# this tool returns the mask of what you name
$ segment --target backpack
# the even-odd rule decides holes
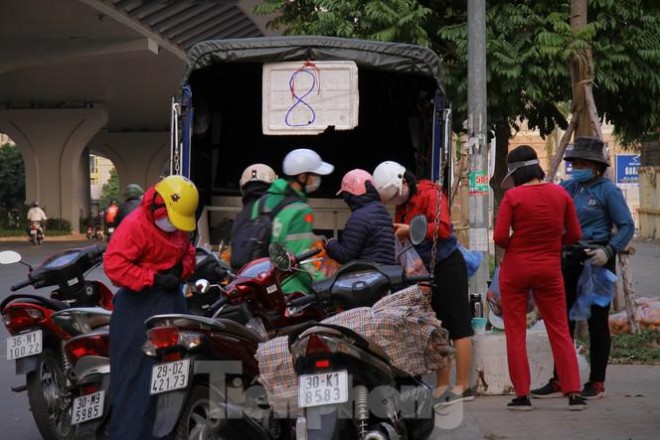
[[[234,233],[234,240],[231,245],[231,252],[230,263],[232,268],[239,269],[248,263],[256,259],[268,256],[268,249],[272,234],[272,220],[283,208],[289,204],[300,201],[299,197],[294,195],[290,195],[283,198],[276,206],[269,210],[265,206],[268,195],[264,195],[255,202],[257,212],[255,216],[251,216],[249,220],[238,226]]]

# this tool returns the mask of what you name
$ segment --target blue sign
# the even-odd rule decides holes
[[[568,177],[572,176],[573,170],[573,168],[572,161],[564,161],[565,171],[564,173],[566,177]]]
[[[639,184],[639,168],[641,165],[641,155],[624,154],[626,155],[616,155],[616,184]]]

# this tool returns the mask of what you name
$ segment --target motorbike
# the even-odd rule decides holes
[[[345,264],[331,277],[313,284],[311,297],[327,299],[333,297],[336,301],[318,301],[314,304],[295,304],[296,298],[306,302],[306,297],[301,292],[285,296],[280,288],[283,280],[300,270],[301,264],[322,250],[313,249],[295,257],[280,244],[276,243],[269,247],[270,257],[254,260],[240,270],[233,281],[224,287],[210,285],[205,279],[198,282],[201,289],[217,289],[223,296],[210,308],[215,312],[211,318],[176,314],[154,316],[145,322],[148,340],[143,349],[146,355],[160,359],[153,371],[150,392],[158,395],[157,415],[153,435],[159,437],[170,435],[179,440],[207,436],[214,438],[232,438],[235,434],[248,438],[281,439],[291,438],[291,420],[276,418],[268,408],[265,390],[258,386],[258,365],[255,358],[258,344],[276,336],[285,335],[311,322],[318,322],[339,310],[371,305],[384,296],[413,280],[407,280],[402,266],[360,262]],[[223,386],[216,386],[212,372],[206,369],[217,361],[240,362],[240,371],[221,373]],[[237,415],[229,420],[227,414]]]
[[[109,392],[110,378],[109,341],[109,326],[102,326],[69,339],[63,346],[70,368],[70,376],[72,383],[70,390],[73,401],[71,408],[71,423],[75,428],[74,438],[84,439],[95,438],[109,438],[109,432],[111,409]],[[234,276],[228,264],[207,249],[198,247],[196,251],[196,269],[190,280],[203,278],[219,284],[224,284]],[[219,297],[208,291],[200,289],[191,281],[186,283],[185,288],[186,301],[189,313],[201,316],[211,315],[210,307]],[[85,321],[84,310],[72,312],[77,320]]]
[[[9,288],[13,292],[28,286],[38,289],[46,287],[57,286],[48,297],[34,294],[13,294],[4,299],[0,305],[0,312],[10,336],[7,340],[7,359],[16,361],[16,374],[26,376],[26,385],[14,388],[15,392],[27,391],[30,407],[36,424],[43,437],[49,439],[68,439],[73,435],[69,414],[71,399],[68,391],[72,382],[66,374],[70,367],[63,350],[64,341],[109,322],[113,294],[101,281],[85,279],[86,273],[101,263],[105,247],[94,245],[88,247],[65,250],[48,258],[35,269],[21,261],[21,255],[14,251],[0,252],[0,264],[11,264],[20,262],[29,268],[27,279]],[[87,308],[86,320],[63,318],[57,321],[54,317],[60,312],[67,312],[78,308]]]
[[[93,224],[91,224],[87,226],[86,232],[86,236],[87,240],[92,241],[104,241],[104,237],[103,233],[102,228],[99,227]]]
[[[308,325],[289,334],[288,343],[295,370],[298,375],[298,405],[305,413],[296,420],[296,440],[373,440],[426,439],[434,429],[432,389],[418,379],[394,367],[383,349],[371,340],[345,327],[323,323]],[[290,301],[291,307],[301,307],[319,302],[332,303],[338,301],[344,303],[351,298],[345,291],[331,291],[324,294],[315,291],[312,295]],[[432,281],[432,275],[418,275],[406,277],[409,283]],[[424,236],[411,233],[412,244],[420,243]],[[402,408],[413,409],[413,413],[402,416]]]
[[[28,231],[29,233],[29,238],[30,242],[34,245],[39,245],[43,243],[44,237],[44,230],[42,225],[40,221],[31,221],[30,226]]]

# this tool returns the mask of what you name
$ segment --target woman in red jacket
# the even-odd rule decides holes
[[[155,360],[144,355],[141,348],[146,338],[144,321],[153,315],[186,312],[186,306],[180,283],[195,271],[195,250],[191,243],[187,232],[194,230],[196,226],[195,213],[198,202],[198,193],[194,183],[181,176],[168,176],[147,190],[140,206],[121,222],[108,246],[104,256],[104,270],[109,279],[120,288],[114,298],[114,308],[110,324],[111,398],[112,411],[111,426],[111,439],[153,439],[152,435],[155,413],[155,400],[149,393],[150,379]]]
[[[561,186],[543,181],[545,174],[540,166],[535,150],[527,145],[521,145],[510,152],[508,158],[509,172],[502,183],[502,188],[511,188],[506,192],[501,204],[494,232],[494,242],[506,250],[500,271],[500,286],[506,338],[509,373],[517,396],[507,406],[513,410],[531,410],[530,393],[530,374],[526,348],[526,310],[528,293],[531,289],[547,330],[554,360],[558,370],[563,394],[569,396],[569,410],[580,410],[586,407],[586,402],[580,395],[580,380],[576,353],[568,329],[565,294],[561,269],[561,244],[570,244],[580,239],[581,231],[572,198]]]

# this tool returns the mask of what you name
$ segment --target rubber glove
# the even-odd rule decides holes
[[[603,267],[614,253],[612,246],[607,245],[607,246],[594,249],[590,249],[585,251],[586,254],[591,257],[589,260],[594,266]]]

